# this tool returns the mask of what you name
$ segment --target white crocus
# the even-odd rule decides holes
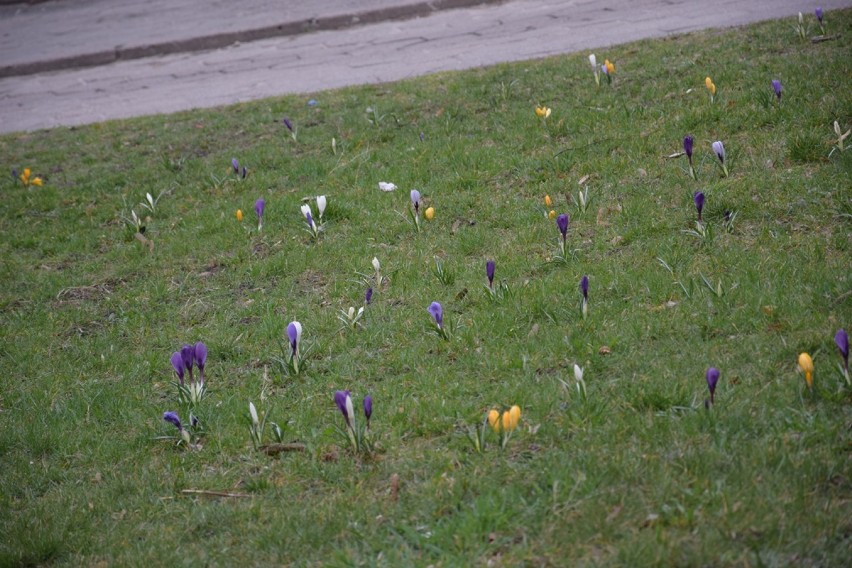
[[[255,427],[259,425],[259,419],[257,411],[255,405],[251,402],[249,402],[249,409],[251,417],[252,423]]]
[[[325,195],[321,195],[316,198],[317,207],[320,220],[322,219],[327,204],[327,200]]]
[[[595,54],[590,54],[589,57],[589,61],[593,70],[597,71],[597,65],[596,58]]]
[[[394,190],[398,187],[393,183],[387,182],[379,182],[378,185],[380,190],[382,191],[389,192]]]
[[[372,265],[374,269],[377,273],[380,271],[381,267],[380,262],[377,258],[378,257],[374,257],[372,260]]]
[[[574,375],[575,379],[578,383],[583,381],[583,368],[576,364],[574,364]]]
[[[306,219],[310,213],[312,217],[312,211],[309,205],[307,204],[303,204],[300,208],[301,212]]]
[[[348,418],[348,424],[354,425],[355,414],[351,397],[347,394],[345,402],[345,406]]]

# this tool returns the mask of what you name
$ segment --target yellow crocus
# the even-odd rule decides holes
[[[536,106],[535,111],[536,115],[541,118],[548,118],[551,114],[552,109],[545,106]]]
[[[32,179],[31,184],[34,185],[41,187],[43,185],[43,181],[42,178],[38,177],[36,177]]]
[[[243,213],[241,209],[238,209],[236,212],[236,218],[238,222],[242,222],[243,220]]]
[[[711,95],[715,95],[716,93],[716,87],[715,85],[709,76],[705,78],[705,85]]]
[[[811,389],[813,385],[813,376],[814,368],[812,359],[808,353],[802,352],[798,358],[798,366],[800,371],[804,373],[806,383],[809,389]]]
[[[513,405],[504,415],[504,428],[506,431],[510,431],[514,430],[517,426],[519,422],[521,414],[521,411],[518,405]],[[508,415],[508,425],[507,427],[506,420],[506,415]]]
[[[487,416],[488,422],[493,430],[498,433],[500,429],[500,414],[495,408],[489,411]]]
[[[608,74],[613,74],[615,70],[614,64],[612,63],[607,59],[606,58],[605,63],[605,64]]]
[[[435,211],[433,207],[429,207],[425,210],[424,215],[425,219],[431,221],[434,217]]]
[[[551,210],[548,214],[548,218],[551,220],[555,219],[557,215],[555,211],[556,210]]]
[[[544,200],[545,206],[548,208],[552,207],[552,200],[550,196],[546,194]]]

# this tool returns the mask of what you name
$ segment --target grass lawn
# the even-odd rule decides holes
[[[10,176],[0,183],[0,565],[567,566],[841,566],[852,556],[852,391],[840,373],[835,331],[852,327],[852,151],[840,152],[833,126],[852,128],[852,10],[825,15],[834,40],[815,44],[797,37],[791,20],[627,44],[595,53],[615,63],[614,81],[596,86],[586,53],[206,110],[0,137],[6,171],[28,167],[45,182],[29,188]],[[206,397],[191,410],[201,421],[187,448],[162,413],[175,410],[187,424],[190,406],[179,402],[170,357],[184,342],[207,345]],[[372,395],[371,451],[352,451],[333,393],[349,389],[357,412],[365,395]],[[305,449],[272,455],[255,449],[249,433],[249,401],[283,429],[282,440]],[[468,436],[492,410],[514,405],[523,413],[504,450],[488,426],[484,451],[477,452]],[[305,198],[327,195],[322,231],[315,240],[299,210]],[[302,323],[300,374],[286,372],[289,322]],[[374,296],[354,330],[338,320],[341,310],[362,306],[368,286]],[[811,354],[815,368],[812,392],[796,368],[799,352]],[[551,210],[570,215],[563,261]],[[714,405],[705,410],[707,368],[721,370]],[[440,301],[448,339],[439,336],[427,307]],[[410,189],[422,192],[420,232],[411,221]],[[681,152],[685,135],[694,136],[695,181]],[[496,261],[495,299],[486,290],[486,260]],[[710,144],[718,139],[726,146],[726,178]],[[588,318],[582,315],[579,282],[589,276]],[[259,232],[253,204],[265,199],[263,230]],[[692,195],[706,195],[701,226]],[[232,157],[248,168],[246,179],[232,173]],[[573,372],[575,364],[584,369],[585,395]],[[373,257],[381,261],[382,284],[373,278]],[[779,104],[770,82],[775,78],[784,86]],[[536,117],[537,104],[553,109],[548,118]],[[138,239],[131,209],[146,229]],[[379,191],[378,182],[395,182],[396,191]],[[712,104],[705,77],[717,86]],[[143,208],[146,192],[159,200]],[[268,424],[262,442],[275,441]]]

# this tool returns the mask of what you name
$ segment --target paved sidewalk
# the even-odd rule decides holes
[[[206,38],[248,33],[301,22],[339,22],[325,31],[289,32],[285,35],[203,51],[182,51],[59,71],[10,76],[0,79],[0,132],[78,125],[104,120],[222,105],[291,93],[305,93],[348,85],[391,81],[444,70],[461,69],[603,47],[643,38],[663,36],[706,28],[733,26],[775,17],[793,17],[801,9],[811,21],[814,7],[804,0],[511,0],[468,8],[432,10],[443,2],[429,1],[429,16],[410,19],[393,9],[422,3],[415,0],[319,0],[294,2],[290,12],[276,12],[274,0],[243,0],[238,3],[209,0],[56,0],[36,5],[0,6],[0,66],[31,65],[100,52],[117,53],[142,46],[168,46]],[[852,0],[819,0],[830,22],[833,9],[852,6]],[[24,31],[33,37],[25,50],[11,48]],[[364,25],[357,14],[375,14],[378,22]],[[244,22],[234,29],[233,21]]]

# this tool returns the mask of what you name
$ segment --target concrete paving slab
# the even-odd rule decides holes
[[[199,53],[184,53],[118,62],[98,67],[0,79],[0,133],[85,124],[104,120],[217,106],[292,93],[308,93],[349,85],[392,81],[440,71],[463,69],[583,50],[599,49],[614,44],[708,28],[740,25],[775,17],[793,17],[803,8],[801,0],[632,0],[517,0],[495,5],[438,12],[428,17],[257,41]],[[852,6],[852,0],[823,0],[822,4],[830,23],[831,10]]]

